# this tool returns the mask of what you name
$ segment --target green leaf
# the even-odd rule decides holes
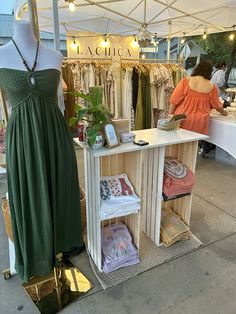
[[[91,98],[90,95],[89,95],[75,91],[73,92],[67,92],[65,93],[70,94],[76,97],[78,97],[86,100],[90,102],[91,102]]]
[[[87,137],[89,145],[92,146],[94,143],[95,145],[96,139],[96,137],[97,133],[96,128],[92,127],[88,127],[90,128],[87,128]]]
[[[75,125],[77,125],[77,118],[75,117],[71,117],[69,120],[69,127],[71,127]]]
[[[103,92],[102,87],[92,87],[88,96],[82,93],[76,92],[70,93],[77,97],[84,98],[87,102],[85,107],[79,104],[75,104],[75,109],[76,117],[72,117],[74,118],[71,123],[75,124],[75,118],[78,122],[82,120],[87,121],[90,129],[87,133],[91,143],[95,142],[97,132],[101,131],[105,124],[109,123],[110,117],[110,110],[102,104]]]

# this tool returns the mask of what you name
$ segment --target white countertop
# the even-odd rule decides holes
[[[226,92],[236,92],[236,87],[231,87],[233,88],[228,88],[227,87]]]
[[[231,113],[229,112],[227,116],[222,116],[224,115],[218,114],[219,115],[215,114],[210,116],[210,121],[213,120],[219,120],[226,124],[236,124],[236,115],[235,113]]]
[[[234,118],[230,118],[230,116],[226,116],[226,117],[219,115],[215,115],[210,117],[209,130],[209,137],[207,141],[218,146],[223,149],[235,158],[236,158],[236,121]]]
[[[121,145],[112,149],[108,149],[107,146],[97,150],[93,150],[79,141],[77,137],[73,140],[82,147],[91,153],[94,157],[98,157],[129,152],[143,150],[151,148],[165,146],[193,141],[204,140],[208,138],[208,136],[193,132],[182,129],[178,130],[170,131],[163,131],[156,128],[152,128],[154,129],[149,129],[137,131],[132,132],[137,135],[136,136],[135,140],[143,140],[149,142],[149,145],[143,146],[139,146],[132,143],[124,143],[126,144],[121,143]]]

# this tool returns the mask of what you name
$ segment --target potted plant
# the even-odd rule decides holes
[[[85,94],[78,92],[73,92],[73,96],[81,98],[85,100],[85,105],[77,104],[75,106],[75,112],[76,116],[70,118],[69,123],[69,127],[76,125],[80,122],[83,121],[87,122],[86,135],[88,144],[93,148],[96,149],[96,142],[103,141],[102,146],[104,143],[103,128],[110,120],[110,113],[109,109],[102,104],[103,91],[102,87],[92,87],[89,94]]]

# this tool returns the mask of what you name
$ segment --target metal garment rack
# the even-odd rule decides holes
[[[116,62],[131,61],[131,62],[133,61],[145,63],[162,63],[158,61],[162,61],[164,65],[165,64],[175,62],[177,65],[180,60],[172,59],[152,59],[134,58],[126,58],[112,59],[111,57],[109,58],[99,58],[97,57],[93,58],[89,58],[81,57],[83,58],[73,57],[64,57],[63,60],[68,61],[72,60],[77,61],[86,61],[90,62],[95,61],[110,61],[115,63]],[[163,62],[164,61],[166,62]]]

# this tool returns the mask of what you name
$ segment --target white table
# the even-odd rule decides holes
[[[207,141],[218,146],[223,149],[235,158],[236,158],[236,121],[230,120],[223,116],[211,116],[210,118],[209,131],[209,137]]]

